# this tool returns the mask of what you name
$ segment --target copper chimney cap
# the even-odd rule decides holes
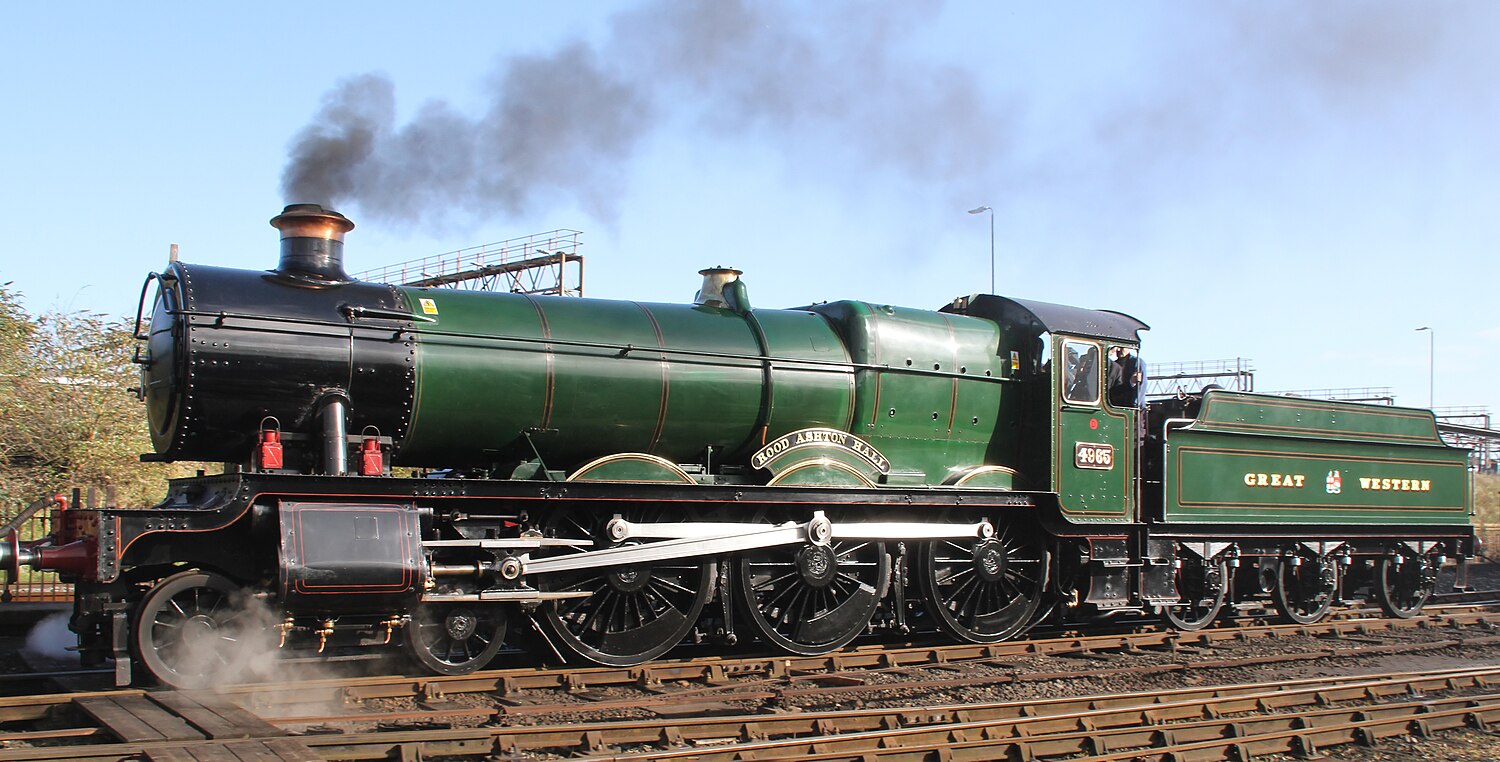
[[[280,261],[275,272],[296,285],[323,287],[351,282],[351,278],[344,272],[342,261],[345,234],[356,226],[343,215],[317,204],[300,203],[286,206],[282,213],[270,220],[270,224],[279,230],[281,235]]]
[[[300,237],[319,238],[343,242],[345,234],[354,228],[355,224],[343,215],[335,211],[325,209],[319,204],[308,203],[288,204],[283,212],[270,220],[270,224],[281,232],[281,239]]]

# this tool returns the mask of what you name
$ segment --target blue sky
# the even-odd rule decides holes
[[[1500,3],[1321,2],[1022,4],[444,3],[417,12],[408,4],[9,3],[0,8],[4,239],[0,282],[11,281],[32,308],[132,313],[140,282],[179,243],[184,261],[251,268],[274,266],[277,239],[265,222],[288,201],[329,201],[357,222],[345,255],[351,272],[558,227],[582,230],[590,296],[655,301],[689,300],[705,265],[739,266],[758,307],[850,298],[932,308],[988,287],[988,219],[964,213],[984,203],[996,208],[998,293],[1127,312],[1150,324],[1144,358],[1156,361],[1251,357],[1260,390],[1389,386],[1403,405],[1428,402],[1428,325],[1436,329],[1436,405],[1500,407],[1500,314],[1494,310],[1500,225]],[[285,198],[281,181],[299,135],[338,135],[321,116],[336,101],[372,126],[374,145],[337,199]]]

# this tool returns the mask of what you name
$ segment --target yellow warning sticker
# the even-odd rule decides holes
[[[439,311],[434,300],[429,298],[420,298],[419,300],[423,314],[437,315]]]

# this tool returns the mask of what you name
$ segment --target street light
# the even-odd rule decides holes
[[[1422,332],[1428,332],[1429,336],[1429,408],[1434,407],[1434,395],[1433,391],[1435,346],[1435,331],[1426,325],[1415,329],[1415,331]]]
[[[990,262],[991,266],[990,291],[992,295],[995,291],[995,244],[994,211],[991,206],[985,205],[968,211],[969,214],[974,215],[989,212],[990,222]]]

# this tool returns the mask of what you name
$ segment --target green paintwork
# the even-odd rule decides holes
[[[815,458],[807,460],[798,461],[772,479],[768,484],[783,486],[802,486],[869,487],[876,485],[866,475],[855,470],[843,462],[829,459]]]
[[[850,349],[851,359],[862,367],[856,372],[856,395],[852,431],[887,455],[893,464],[889,482],[943,483],[954,470],[985,463],[996,429],[1008,366],[997,354],[1001,329],[993,322],[977,318],[843,300],[810,308],[831,320]]]
[[[716,461],[743,455],[767,437],[810,426],[845,426],[850,416],[852,377],[842,345],[822,317],[806,312],[752,311],[751,319],[724,308],[429,289],[406,289],[411,304],[430,300],[432,323],[418,323],[416,391],[412,424],[398,456],[412,462],[482,465],[528,459],[534,446],[550,467],[570,468],[606,453],[645,452],[677,462],[701,462],[713,446]],[[774,416],[762,405],[773,400]]]
[[[408,301],[431,321],[417,324],[416,385],[412,422],[395,461],[502,466],[541,457],[548,468],[572,470],[598,456],[641,452],[679,463],[738,463],[765,443],[793,431],[817,427],[853,432],[890,458],[892,468],[881,480],[893,484],[938,484],[993,457],[1003,386],[1011,384],[1009,359],[998,356],[1002,329],[988,319],[842,301],[800,310],[749,310],[742,285],[730,308],[407,288]]]
[[[1053,337],[1052,358],[1064,358],[1067,344],[1093,346],[1097,360],[1092,368],[1098,398],[1092,403],[1070,403],[1064,396],[1063,362],[1052,362],[1052,490],[1058,493],[1065,518],[1076,523],[1120,522],[1133,521],[1135,517],[1136,464],[1133,432],[1138,410],[1113,408],[1107,401],[1107,354],[1110,346],[1133,346],[1058,334]],[[1108,446],[1113,456],[1108,468],[1079,466],[1075,454],[1079,444]]]
[[[1388,406],[1336,402],[1292,397],[1269,397],[1264,395],[1211,393],[1206,396],[1195,426],[1198,430],[1247,433],[1355,441],[1442,445],[1431,411]]]
[[[677,465],[658,457],[639,453],[623,453],[604,457],[582,466],[569,477],[570,481],[648,482],[663,483],[695,483],[693,477],[683,471]]]
[[[973,468],[954,474],[945,484],[960,486],[967,488],[979,488],[1011,490],[1016,488],[1015,477],[1015,472],[1010,469],[990,466],[983,466]]]
[[[1214,391],[1208,392],[1197,420],[1188,426],[1169,431],[1165,475],[1165,518],[1168,522],[1294,524],[1316,523],[1462,525],[1471,521],[1466,451],[1442,444],[1430,411],[1383,406]]]
[[[1040,342],[1038,325],[848,301],[791,310],[751,310],[743,284],[733,284],[731,308],[406,288],[408,301],[431,320],[416,324],[413,419],[393,461],[489,466],[522,479],[563,472],[577,478],[617,481],[711,481],[717,469],[682,471],[677,464],[739,465],[754,478],[786,485],[955,485],[974,488],[1056,491],[1064,520],[1115,525],[1138,520],[1138,410],[1108,403],[1107,353],[1135,342],[1056,333]],[[1165,463],[1164,506],[1152,506],[1151,520],[1202,523],[1404,523],[1465,525],[1470,519],[1465,452],[1441,444],[1431,412],[1217,391],[1206,395],[1197,421],[1171,431]],[[862,450],[843,449],[824,443],[751,459],[769,441],[811,430],[854,435]],[[1065,393],[1065,359],[1071,349],[1093,348],[1097,399]],[[1082,326],[1088,315],[1067,315]]]
[[[768,356],[779,358],[772,366],[774,381],[770,387],[767,417],[761,437],[748,445],[751,450],[792,431],[815,426],[823,426],[848,431],[854,412],[855,374],[848,364],[849,356],[837,335],[824,319],[816,313],[796,310],[755,310],[748,315],[765,341]],[[817,411],[811,417],[807,411]]]

